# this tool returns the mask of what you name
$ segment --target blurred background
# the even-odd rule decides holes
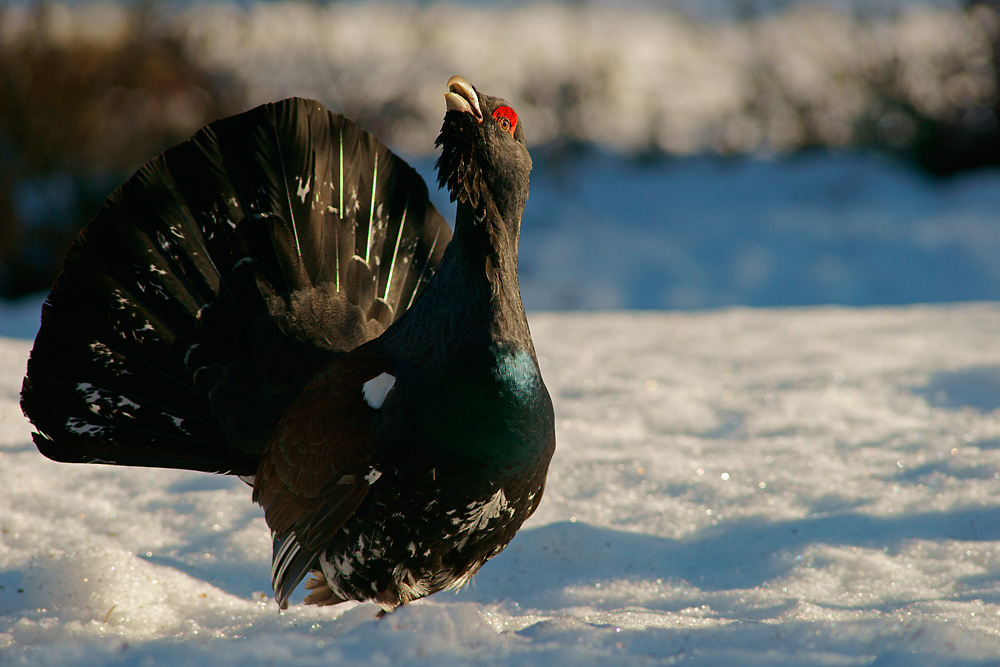
[[[290,95],[309,96],[350,117],[405,156],[433,184],[433,144],[443,113],[444,82],[455,72],[513,103],[524,123],[535,165],[522,237],[521,285],[528,310],[706,308],[725,306],[876,305],[1000,298],[1000,2],[889,0],[741,0],[478,2],[177,2],[10,2],[0,5],[0,301],[0,318],[21,304],[35,312],[71,240],[114,188],[142,163],[214,119]],[[451,218],[447,197],[438,193],[436,203]]]

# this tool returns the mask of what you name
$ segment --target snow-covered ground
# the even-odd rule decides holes
[[[46,665],[164,664],[506,665],[876,665],[885,666],[996,665],[1000,650],[1000,305],[978,304],[877,309],[745,309],[682,313],[539,314],[532,317],[533,331],[558,414],[558,445],[544,501],[524,529],[459,595],[439,594],[377,620],[372,604],[318,609],[295,605],[280,615],[268,595],[270,545],[265,523],[242,482],[205,474],[51,463],[36,452],[16,402],[29,342],[0,339],[0,662]]]

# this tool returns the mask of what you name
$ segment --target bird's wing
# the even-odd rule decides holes
[[[364,347],[334,361],[309,384],[283,417],[254,478],[254,500],[264,508],[265,518],[274,536],[272,579],[277,602],[284,607],[291,592],[315,565],[315,561],[336,533],[358,508],[381,473],[373,466],[377,442],[370,426],[376,409],[365,393],[365,384],[390,370],[389,362]]]

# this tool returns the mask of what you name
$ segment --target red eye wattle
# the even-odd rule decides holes
[[[513,137],[517,126],[518,118],[516,112],[511,108],[507,106],[501,106],[492,113],[493,118],[497,120],[498,124]]]

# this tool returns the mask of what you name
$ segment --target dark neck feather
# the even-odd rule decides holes
[[[518,198],[502,213],[488,195],[476,211],[467,203],[458,203],[454,235],[431,282],[424,293],[384,336],[390,344],[403,346],[426,362],[442,361],[466,348],[495,345],[524,349],[534,354],[518,284],[518,237],[524,198]]]

